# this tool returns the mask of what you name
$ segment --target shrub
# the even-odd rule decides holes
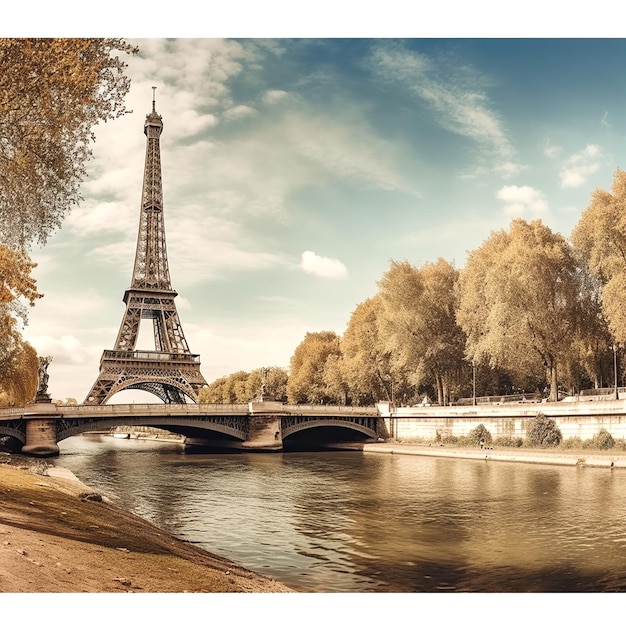
[[[457,444],[459,439],[457,436],[453,435],[448,431],[444,431],[442,432],[437,429],[435,437],[435,442],[441,444]]]
[[[508,436],[504,437],[499,437],[494,440],[494,445],[502,447],[522,447],[523,443],[523,439],[520,437],[515,437]]]
[[[615,441],[611,434],[607,431],[605,429],[601,429],[593,438],[594,447],[601,450],[605,450],[613,448],[615,445]]]
[[[561,442],[561,447],[565,449],[573,449],[575,450],[584,448],[584,444],[580,437],[576,436],[566,439]]]
[[[485,445],[491,446],[492,442],[492,436],[489,430],[481,423],[478,426],[468,433],[467,437],[469,441],[470,445],[479,445],[482,439]]]
[[[538,413],[536,417],[530,420],[526,433],[529,445],[536,447],[556,447],[562,442],[562,435],[554,419],[546,417],[543,413]]]

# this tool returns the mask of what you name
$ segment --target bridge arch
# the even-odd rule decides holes
[[[317,419],[312,419],[309,417],[285,417],[282,422],[282,435],[283,441],[292,436],[307,430],[325,428],[330,428],[341,429],[364,435],[363,439],[378,439],[377,424],[376,418],[353,418],[349,417],[345,418],[330,418],[326,417]]]
[[[209,438],[211,433],[218,433],[239,441],[244,441],[247,436],[247,426],[244,418],[236,416],[191,416],[187,417],[175,416],[129,416],[123,417],[91,418],[92,419],[62,418],[57,427],[57,441],[61,441],[67,438],[89,432],[108,430],[120,426],[149,426],[188,436],[204,437]]]
[[[19,447],[26,443],[26,432],[24,423],[20,420],[16,420],[9,422],[0,422],[0,438],[7,437],[11,438],[19,442]],[[13,447],[9,445],[8,447]]]

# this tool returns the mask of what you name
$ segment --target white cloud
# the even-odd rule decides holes
[[[494,168],[495,172],[500,174],[504,178],[509,178],[513,176],[517,175],[524,170],[528,168],[520,164],[510,161],[508,161],[498,165]]]
[[[53,357],[53,361],[62,364],[75,364],[79,365],[91,362],[96,355],[103,350],[85,348],[81,343],[79,339],[73,335],[63,335],[59,337],[47,335],[34,335],[29,337],[29,341],[40,355],[49,355]]]
[[[562,166],[560,174],[561,184],[562,188],[568,188],[579,187],[585,183],[590,175],[596,172],[600,167],[601,150],[599,146],[594,144],[589,144],[582,150],[571,155]]]
[[[612,126],[608,120],[608,118],[609,116],[607,111],[605,111],[601,119],[601,125],[602,125],[608,128],[611,128]]]
[[[372,64],[375,70],[386,79],[398,81],[427,104],[434,112],[436,119],[441,126],[449,131],[469,138],[489,151],[494,152],[501,157],[511,157],[514,151],[506,133],[499,115],[490,105],[488,97],[480,89],[481,77],[469,66],[461,64],[453,65],[448,61],[429,58],[422,54],[410,51],[393,44],[377,46],[372,57]]]
[[[517,186],[513,185],[503,187],[496,192],[496,197],[505,203],[503,211],[508,215],[512,217],[522,217],[526,216],[535,217],[545,215],[548,211],[548,205],[543,193],[529,186]]]
[[[554,144],[548,143],[545,147],[543,152],[546,157],[553,159],[557,157],[561,154],[562,150],[561,146],[558,146]]]
[[[248,117],[251,117],[257,114],[257,111],[252,107],[245,105],[238,105],[229,109],[224,112],[224,117],[229,120],[236,120]]]
[[[281,90],[267,90],[263,95],[262,99],[264,103],[272,105],[284,100],[289,97],[289,93],[285,91]]]
[[[337,259],[322,257],[311,251],[304,251],[301,256],[301,262],[300,266],[303,271],[310,274],[324,278],[339,279],[347,278],[347,270],[343,263]]]

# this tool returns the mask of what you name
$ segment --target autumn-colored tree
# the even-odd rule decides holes
[[[288,374],[286,369],[281,367],[266,367],[264,368],[258,368],[250,372],[246,386],[246,392],[249,400],[257,399],[262,395],[266,398],[275,401],[285,402],[287,398],[286,389],[288,378]]]
[[[43,244],[60,225],[68,212],[80,200],[79,187],[85,176],[85,166],[92,154],[93,127],[100,122],[116,118],[126,112],[124,101],[131,82],[124,73],[126,65],[119,56],[137,51],[122,39],[4,38],[0,40],[0,233],[4,244],[19,249],[27,248],[35,241]]]
[[[341,355],[339,337],[333,331],[321,331],[319,332],[307,332],[304,339],[297,347],[290,361],[290,367],[289,380],[287,384],[287,394],[289,403],[306,403],[317,404],[330,401],[331,396],[324,378],[324,373],[327,360],[331,355]]]
[[[394,401],[410,393],[406,373],[402,371],[392,350],[382,334],[384,307],[380,293],[359,304],[352,313],[346,329],[341,338],[341,349],[343,356],[343,375],[347,388],[347,392],[354,404],[372,404],[380,400]]]
[[[344,361],[342,354],[330,354],[326,360],[322,375],[326,393],[329,403],[340,405],[348,404],[349,398],[348,384],[345,376]]]
[[[278,401],[286,401],[286,387],[288,376],[287,372],[284,368],[276,367],[260,368],[251,372],[239,371],[216,380],[201,389],[198,395],[198,403],[221,404],[245,404],[260,396],[262,381],[265,380],[265,393],[269,398]],[[265,379],[263,374],[265,370]]]
[[[78,402],[75,398],[71,397],[68,397],[64,400],[54,399],[52,402],[58,406],[77,406]]]
[[[383,331],[388,347],[401,365],[412,372],[409,382],[417,386],[430,382],[436,391],[439,403],[444,404],[449,402],[454,394],[459,392],[462,379],[467,377],[468,364],[464,360],[465,335],[456,322],[458,270],[445,260],[440,259],[435,263],[427,263],[418,269],[407,262],[392,261],[390,268],[378,283],[384,310],[385,327]]]
[[[86,174],[86,164],[92,155],[93,127],[100,122],[114,119],[127,112],[123,102],[131,83],[124,73],[126,66],[118,54],[133,54],[137,50],[121,39],[0,38],[0,242],[0,383],[9,402],[18,397],[29,401],[30,386],[20,383],[20,377],[29,381],[36,380],[38,366],[32,347],[22,341],[16,325],[17,318],[27,321],[24,298],[32,305],[38,296],[30,271],[33,266],[25,253],[34,243],[45,244],[70,210],[80,199],[79,188]],[[13,250],[21,253],[14,257]]]
[[[539,220],[529,223],[521,219],[511,221],[509,232],[500,231],[495,233],[480,247],[470,253],[459,280],[460,303],[457,318],[467,337],[467,356],[479,363],[502,367],[511,372],[526,376],[543,370],[550,388],[550,400],[558,400],[558,370],[572,357],[572,341],[578,336],[581,311],[581,277],[572,248],[561,235],[553,232]]]
[[[573,245],[584,259],[590,271],[601,282],[601,299],[603,312],[606,317],[614,342],[626,343],[626,314],[624,304],[624,295],[626,288],[626,172],[618,169],[615,174],[610,192],[598,188],[592,193],[590,205],[583,213],[571,236]]]
[[[563,370],[564,380],[572,393],[576,393],[583,388],[607,386],[613,381],[613,348],[614,342],[601,300],[602,284],[598,277],[591,274],[584,258],[578,256],[581,285],[581,308],[578,322],[579,327],[578,332],[572,343],[573,359],[566,362]]]
[[[35,352],[31,346],[23,340],[17,326],[17,317],[26,322],[26,304],[33,305],[37,299],[41,297],[37,290],[36,283],[30,272],[35,266],[24,253],[14,251],[4,246],[0,246],[0,392],[6,404],[16,405],[33,400],[37,387],[38,360]]]
[[[29,343],[24,341],[18,336],[10,336],[3,341],[4,348],[0,354],[0,406],[20,406],[33,401],[38,387],[38,358],[36,352]]]

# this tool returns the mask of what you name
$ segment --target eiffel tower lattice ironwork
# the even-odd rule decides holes
[[[105,404],[111,396],[122,390],[137,389],[152,393],[167,403],[185,403],[187,399],[196,402],[198,390],[207,384],[200,371],[200,356],[190,352],[184,336],[174,300],[178,294],[171,286],[166,249],[160,154],[160,138],[163,128],[162,117],[156,113],[153,87],[152,112],[145,117],[144,132],[147,138],[140,221],[132,281],[123,298],[126,308],[114,349],[104,350],[100,364],[100,372],[84,403],[90,405]],[[136,350],[141,319],[153,320],[155,350]]]

